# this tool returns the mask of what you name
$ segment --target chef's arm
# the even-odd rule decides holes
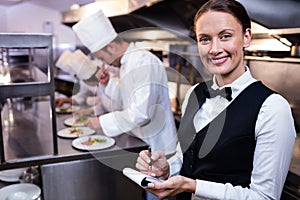
[[[99,116],[100,125],[107,136],[113,137],[121,134],[127,132],[129,132],[136,128],[148,123],[151,120],[149,110],[151,107],[151,103],[153,96],[150,99],[150,93],[151,87],[149,83],[147,85],[138,89],[129,101],[129,105],[124,109],[120,111],[116,111],[106,114]],[[152,92],[151,95],[155,95]]]

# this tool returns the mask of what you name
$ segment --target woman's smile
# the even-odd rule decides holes
[[[212,65],[213,64],[217,66],[223,65],[229,58],[227,57],[220,57],[218,58],[211,58]]]

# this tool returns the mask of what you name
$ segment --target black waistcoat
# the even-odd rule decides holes
[[[233,185],[239,185],[244,187],[248,187],[250,183],[251,173],[253,166],[253,159],[256,142],[255,139],[255,126],[257,117],[261,106],[267,97],[274,92],[265,86],[260,82],[255,82],[250,85],[238,95],[230,105],[209,124],[197,133],[194,128],[193,121],[194,116],[204,102],[205,98],[202,91],[208,86],[212,85],[211,81],[207,83],[202,83],[197,86],[191,94],[188,103],[186,110],[181,122],[178,132],[179,139],[184,156],[182,168],[180,174],[193,179],[198,179],[222,183],[230,183]],[[189,199],[184,197],[176,199]]]

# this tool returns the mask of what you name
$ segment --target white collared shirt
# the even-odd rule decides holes
[[[234,199],[238,200],[243,199],[255,200],[264,199],[280,199],[281,192],[287,175],[292,157],[296,135],[295,129],[290,107],[288,103],[283,97],[278,94],[272,94],[266,99],[261,108],[256,123],[255,130],[256,146],[254,154],[253,169],[251,177],[250,188],[243,188],[240,186],[234,186],[229,183],[224,184],[201,180],[196,180],[197,184],[196,191],[194,195],[195,199],[199,198],[210,199]],[[194,125],[197,132],[209,123],[223,110],[230,104],[225,98],[219,96],[206,100],[194,117]],[[247,71],[240,77],[232,83],[223,87],[231,87],[233,100],[248,86],[257,80],[253,78],[247,66]],[[193,86],[187,94],[188,97],[195,86]],[[185,101],[183,105],[183,111],[185,110],[187,102]],[[215,82],[212,87],[214,89],[218,88]]]

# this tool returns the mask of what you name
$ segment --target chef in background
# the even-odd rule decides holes
[[[109,74],[106,70],[104,73],[106,75],[103,75],[99,82],[98,78],[95,76],[98,66],[102,66],[104,64],[99,60],[91,60],[80,50],[76,50],[75,52],[71,52],[68,50],[61,55],[55,65],[75,76],[79,79],[80,87],[79,92],[74,95],[70,97],[64,98],[55,98],[57,107],[61,106],[66,103],[70,103],[78,105],[86,104],[92,106],[90,107],[81,109],[74,114],[79,115],[89,115],[93,114],[97,116],[117,109],[117,104],[111,99],[110,94],[113,89],[115,84],[113,79],[110,80],[110,77],[113,77],[118,76],[118,71],[114,69],[113,73],[110,72],[111,76]]]
[[[56,97],[55,101],[57,107],[60,107],[67,103],[67,104],[71,104],[80,105],[87,103],[87,98],[91,95],[88,95],[92,93],[96,90],[96,86],[89,85],[83,82],[85,81],[78,79],[77,75],[75,74],[76,72],[72,69],[71,65],[73,54],[74,53],[69,50],[65,50],[59,57],[57,61],[56,62],[55,66],[66,72],[72,76],[74,76],[79,82],[79,91],[75,94],[70,97]],[[98,100],[97,96],[94,101],[98,101]]]
[[[102,115],[99,117],[89,118],[86,125],[93,129],[102,129],[105,135],[112,137],[127,133],[141,139],[151,147],[153,151],[162,150],[170,159],[172,172],[177,173],[180,160],[177,157],[181,155],[176,153],[176,146],[178,142],[175,125],[168,92],[168,82],[166,72],[163,64],[157,56],[146,50],[138,48],[132,43],[127,42],[118,35],[109,20],[100,9],[98,12],[83,19],[72,27],[75,32],[81,41],[90,51],[95,57],[100,59],[106,64],[120,68],[120,77],[118,85],[122,110],[112,112]]]

